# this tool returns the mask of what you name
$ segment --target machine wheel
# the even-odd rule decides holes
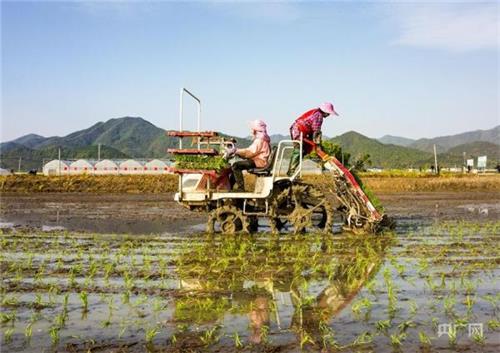
[[[218,208],[217,208],[209,213],[207,225],[207,233],[213,233],[234,234],[239,232],[248,233],[250,229],[250,223],[248,219],[243,214],[241,210],[234,206],[223,206]]]
[[[294,233],[298,233],[305,232],[306,228],[311,227],[328,233],[331,232],[333,225],[333,208],[326,199],[323,193],[311,185],[298,183],[285,188],[274,196],[271,204],[270,219],[271,229],[273,233],[278,233],[287,223],[293,227]]]

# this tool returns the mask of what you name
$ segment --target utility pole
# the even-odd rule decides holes
[[[19,157],[18,168],[18,172],[22,172],[21,171],[22,157]]]
[[[438,170],[437,157],[436,146],[434,143],[433,147],[434,151],[435,171],[436,174],[439,174]]]
[[[60,177],[61,173],[61,150],[59,147],[58,152],[58,162],[59,160],[58,164],[59,162],[58,170],[58,174]]]
[[[464,150],[463,155],[463,166],[462,168],[464,175],[467,169],[466,162],[466,153]]]
[[[100,155],[101,147],[101,143],[99,143],[98,146],[98,161],[100,161]]]

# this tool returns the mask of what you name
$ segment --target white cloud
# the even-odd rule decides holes
[[[468,51],[482,49],[494,49],[500,47],[499,33],[500,7],[498,3],[484,3],[480,4],[460,3],[435,4],[430,3],[420,4],[399,4],[391,7],[390,16],[396,21],[400,31],[399,37],[392,43],[399,45],[428,48],[441,48],[456,51]]]

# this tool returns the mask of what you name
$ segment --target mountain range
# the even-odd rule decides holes
[[[22,170],[40,169],[44,161],[58,158],[58,151],[61,150],[61,158],[66,159],[88,158],[86,159],[97,159],[97,145],[101,144],[101,159],[106,158],[120,159],[125,158],[167,158],[166,149],[178,145],[177,139],[166,137],[166,131],[139,117],[123,117],[97,123],[90,127],[62,137],[57,136],[47,137],[31,134],[0,144],[0,167],[17,170],[20,162]],[[467,158],[487,154],[490,167],[497,164],[499,157],[500,125],[492,129],[472,131],[456,135],[414,140],[396,136],[387,135],[379,139],[373,139],[353,131],[334,137],[332,141],[342,146],[343,150],[349,153],[355,158],[368,153],[373,165],[386,168],[402,168],[428,166],[433,164],[432,145],[438,146],[438,160],[441,166],[462,166],[465,151]],[[289,136],[277,134],[270,137],[273,144],[280,140],[289,138]],[[239,146],[247,146],[252,142],[247,138],[237,138]]]
[[[433,152],[433,146],[436,145],[437,153],[446,152],[452,148],[453,148],[463,144],[467,144],[479,141],[488,142],[495,144],[500,144],[500,125],[488,130],[477,130],[453,135],[430,138],[423,138],[415,140],[397,136],[385,135],[377,140],[385,144],[392,144],[401,146],[414,148],[422,151]]]

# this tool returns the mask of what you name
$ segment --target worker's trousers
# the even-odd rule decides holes
[[[233,174],[233,179],[236,190],[244,191],[244,180],[242,171],[245,170],[251,169],[256,167],[255,163],[253,160],[249,159],[244,159],[246,160],[241,160],[234,163],[231,166]]]
[[[294,144],[294,148],[291,155],[289,166],[287,173],[288,176],[292,176],[295,172],[300,162],[300,146],[297,142],[297,144]]]

